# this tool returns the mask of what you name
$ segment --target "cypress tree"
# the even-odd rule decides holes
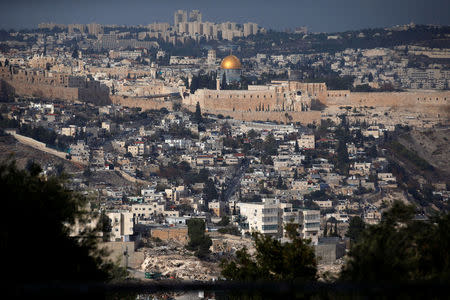
[[[300,152],[299,145],[298,146],[298,142],[296,139],[295,146],[295,152],[298,153]]]
[[[196,107],[196,109],[194,117],[197,122],[198,123],[202,123],[203,120],[200,106],[199,102],[197,102]]]

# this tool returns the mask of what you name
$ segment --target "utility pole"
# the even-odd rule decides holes
[[[128,256],[129,258],[128,246],[126,246],[126,249],[124,253],[125,261],[125,267],[127,271],[128,268]]]

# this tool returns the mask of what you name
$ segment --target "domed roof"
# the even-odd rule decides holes
[[[241,69],[242,67],[241,63],[237,57],[233,55],[229,55],[222,60],[220,67],[223,69]]]

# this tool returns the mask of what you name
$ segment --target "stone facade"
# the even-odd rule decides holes
[[[320,121],[322,115],[317,111],[310,111],[314,102],[324,106],[332,107],[344,106],[359,107],[363,106],[384,107],[420,112],[426,114],[439,114],[444,117],[449,115],[450,109],[450,92],[446,91],[438,92],[429,92],[425,91],[415,92],[391,92],[353,93],[348,90],[328,90],[325,83],[304,83],[296,81],[272,81],[272,83],[265,86],[249,86],[248,90],[213,90],[201,89],[183,99],[183,104],[192,109],[198,101],[203,112],[222,115],[248,121],[258,120],[262,121],[299,122],[306,124]]]
[[[323,84],[308,84],[297,82],[293,82],[274,81],[270,85],[262,86],[249,86],[248,90],[217,90],[199,89],[193,94],[183,99],[183,104],[190,106],[195,106],[198,101],[202,109],[215,110],[223,110],[243,112],[292,112],[309,111],[311,106],[312,99],[319,99],[322,93],[326,93],[326,86]]]
[[[58,99],[72,101],[79,100],[102,105],[110,103],[109,92],[109,88],[103,85],[91,78],[82,76],[78,76],[62,73],[52,73],[45,71],[27,70],[3,65],[0,69],[0,79],[8,83],[13,88],[15,95],[31,97],[38,97],[52,99]]]
[[[107,258],[114,262],[118,262],[121,267],[139,268],[144,261],[144,252],[136,252],[135,242],[105,242],[99,244],[99,248],[106,250],[109,254]]]
[[[140,108],[144,110],[158,110],[164,108],[171,110],[173,105],[173,101],[164,101],[164,97],[142,98],[136,97],[132,97],[116,95],[109,96],[113,104],[121,105],[127,107],[136,107]]]
[[[345,91],[327,91],[327,97],[323,100],[321,99],[325,105],[329,106],[333,105],[350,106],[372,106],[377,107],[381,106],[390,107],[398,107],[405,106],[409,107],[414,106],[449,106],[450,102],[450,91],[434,92],[361,92],[353,93],[347,90]]]
[[[169,228],[155,228],[151,230],[151,236],[154,238],[158,238],[165,241],[168,240],[172,240],[185,244],[188,242],[188,228],[186,227],[171,227]]]

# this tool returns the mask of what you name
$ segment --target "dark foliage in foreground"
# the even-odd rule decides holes
[[[0,191],[3,203],[2,207],[4,214],[0,219],[1,253],[4,260],[1,273],[3,277],[13,281],[30,282],[75,281],[107,281],[119,274],[121,269],[117,268],[114,264],[103,260],[104,252],[97,249],[97,239],[94,231],[80,233],[77,237],[71,237],[69,228],[77,219],[81,222],[86,221],[85,199],[64,188],[59,179],[52,177],[45,179],[39,175],[41,168],[35,164],[28,166],[28,170],[19,170],[13,161],[8,163],[2,162],[0,166]]]
[[[238,251],[236,261],[222,262],[222,274],[227,280],[250,281],[270,281],[274,280],[279,281],[316,281],[317,264],[313,248],[308,241],[300,238],[297,233],[297,229],[294,224],[288,224],[286,229],[291,242],[283,243],[271,237],[258,234],[254,234],[254,240],[256,251],[255,256],[250,255],[245,248]]]
[[[434,218],[429,222],[414,220],[414,208],[395,201],[392,208],[384,214],[382,220],[379,224],[368,227],[359,237],[359,241],[353,245],[349,255],[350,259],[341,274],[341,279],[354,282],[406,282],[419,281],[450,282],[450,214],[445,215]]]

